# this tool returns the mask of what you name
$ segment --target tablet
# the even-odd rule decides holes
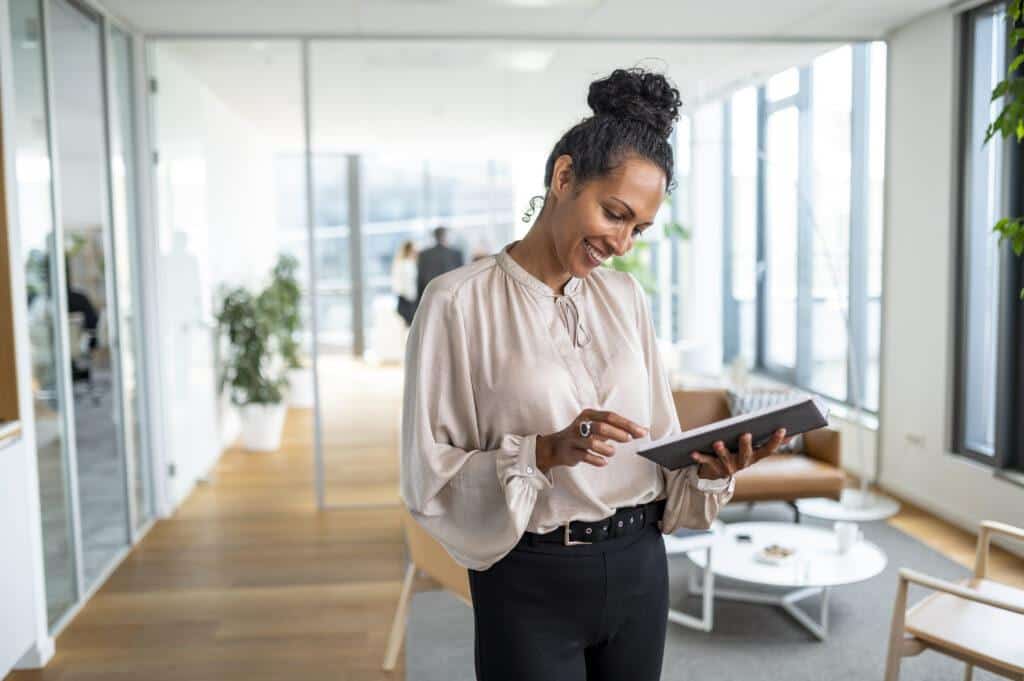
[[[720,439],[731,452],[739,451],[739,437],[748,432],[752,433],[754,449],[769,441],[776,430],[784,427],[789,437],[827,426],[828,409],[822,400],[813,396],[802,396],[767,408],[718,421],[654,442],[647,448],[636,453],[669,469],[674,470],[699,463],[692,459],[691,452],[696,451],[714,455],[713,443]]]

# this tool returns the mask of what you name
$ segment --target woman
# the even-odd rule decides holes
[[[406,240],[400,247],[393,260],[391,272],[393,292],[397,295],[397,312],[403,319],[407,326],[411,325],[416,308],[417,254],[414,244],[411,240]]]
[[[732,474],[775,450],[783,442],[784,432],[755,452],[747,434],[736,454],[716,443],[717,457],[692,453],[699,465],[670,472],[635,453],[646,442],[675,434],[680,429],[643,292],[632,276],[599,266],[610,256],[626,254],[653,222],[673,178],[672,150],[668,141],[680,105],[679,94],[661,74],[622,69],[590,85],[588,102],[595,113],[569,130],[556,144],[545,166],[545,205],[528,234],[499,253],[437,278],[425,292],[408,342],[402,436],[402,497],[415,518],[468,570],[474,607],[476,675],[482,681],[658,680],[660,674],[668,609],[666,556],[661,535],[683,527],[707,528],[733,492]]]

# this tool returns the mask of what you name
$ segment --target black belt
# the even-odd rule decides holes
[[[572,521],[553,531],[541,534],[526,532],[523,537],[529,543],[555,543],[567,546],[596,543],[607,540],[634,534],[661,520],[665,506],[665,499],[636,506],[618,509],[611,517],[596,521]]]

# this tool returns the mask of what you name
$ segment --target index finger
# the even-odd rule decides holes
[[[644,437],[647,433],[647,429],[626,418],[614,412],[608,411],[591,410],[590,417],[594,420],[599,420],[627,431],[635,437]]]
[[[770,439],[755,452],[755,460],[760,460],[775,453],[784,440],[785,440],[786,429],[779,429],[773,433]]]

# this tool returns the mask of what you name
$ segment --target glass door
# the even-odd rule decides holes
[[[64,385],[68,368],[62,341],[63,264],[54,247],[58,237],[55,229],[50,133],[42,4],[39,0],[13,0],[9,2],[16,116],[13,124],[16,152],[17,203],[22,265],[25,269],[35,433],[40,498],[46,596],[49,626],[53,626],[77,601],[79,596],[77,543],[75,538],[73,473],[68,460],[70,425]]]
[[[106,104],[104,94],[103,28],[99,20],[66,0],[50,0],[50,18],[54,121],[59,182],[57,196],[63,231],[62,254],[66,275],[68,346],[67,362],[74,410],[75,454],[81,534],[84,584],[93,584],[130,540],[120,387],[118,318],[113,284],[114,274],[108,211]]]
[[[135,165],[136,142],[133,101],[133,66],[131,38],[122,30],[112,26],[108,34],[108,50],[110,86],[110,162],[112,237],[116,302],[118,311],[116,336],[119,341],[121,387],[125,459],[128,471],[129,501],[133,530],[139,530],[153,518],[151,477],[145,445],[142,364],[138,353],[141,346],[141,319],[136,292],[140,290],[138,242],[133,238],[138,232],[137,191]]]

